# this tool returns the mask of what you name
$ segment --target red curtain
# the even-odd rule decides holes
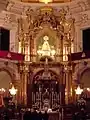
[[[24,55],[22,54],[17,53],[13,52],[4,51],[0,51],[0,58],[8,59],[12,60],[23,61],[24,59]]]

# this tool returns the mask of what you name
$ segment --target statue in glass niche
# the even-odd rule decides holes
[[[42,46],[39,46],[39,50],[37,51],[38,55],[43,56],[49,56],[53,57],[54,56],[56,52],[54,48],[54,46],[50,46],[49,41],[48,43],[49,37],[48,36],[44,36],[43,38],[44,42]]]

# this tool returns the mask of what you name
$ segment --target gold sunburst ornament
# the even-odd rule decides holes
[[[39,1],[44,3],[47,4],[53,1],[51,0],[39,0]]]

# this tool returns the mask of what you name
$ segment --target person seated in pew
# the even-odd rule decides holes
[[[43,116],[42,112],[41,111],[40,109],[38,112],[38,120],[42,120]]]
[[[44,119],[42,120],[48,120],[49,116],[46,110],[43,114],[42,118]]]
[[[23,116],[23,120],[31,120],[31,111],[29,107],[28,110],[27,108]]]
[[[37,120],[38,118],[38,114],[36,110],[36,108],[34,108],[33,110],[32,108],[31,116],[31,120]]]

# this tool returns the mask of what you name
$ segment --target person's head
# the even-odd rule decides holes
[[[81,99],[82,100],[84,100],[82,96]]]
[[[84,108],[81,108],[82,113],[84,110]]]
[[[34,109],[32,107],[31,112],[34,112]]]
[[[29,109],[28,107],[28,111],[31,111],[30,107]]]
[[[44,110],[47,111],[48,109],[47,105],[46,107],[45,105]]]

